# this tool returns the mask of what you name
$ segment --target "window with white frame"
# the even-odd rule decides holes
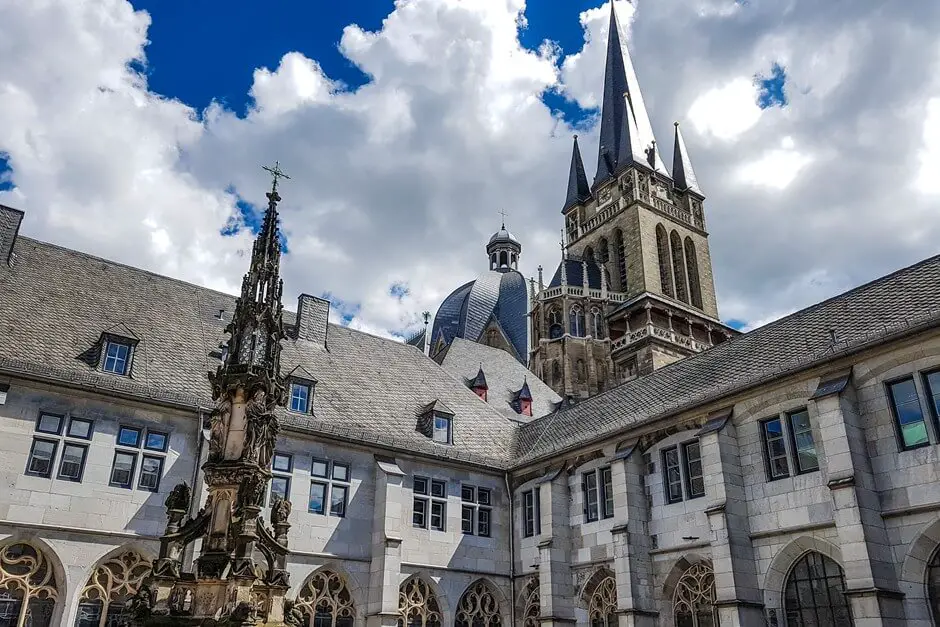
[[[88,445],[93,433],[93,421],[77,417],[71,417],[43,412],[39,415],[34,430],[41,435],[34,436],[27,462],[26,475],[51,478],[54,470],[57,452],[62,450],[56,475],[57,479],[76,482],[81,482],[88,453]]]
[[[444,444],[450,444],[452,441],[452,424],[451,417],[441,414],[435,413],[433,419],[433,432],[432,437],[433,441]]]
[[[491,533],[492,508],[492,491],[487,488],[463,484],[461,490],[462,510],[461,508],[462,533],[468,535],[478,535],[482,537],[490,537]]]
[[[792,467],[793,474],[800,474],[818,470],[819,466],[809,415],[805,408],[760,421],[760,429],[767,476],[770,481],[790,476]]]
[[[447,493],[445,481],[418,476],[414,476],[413,483],[413,526],[420,528],[430,528],[431,530],[446,531],[446,505]]]
[[[349,499],[351,476],[349,464],[317,458],[313,458],[311,468],[311,481],[308,502],[308,511],[315,514],[345,517]]]
[[[665,503],[670,504],[701,497],[705,495],[705,489],[700,444],[699,439],[693,439],[680,444],[664,448],[661,452]]]
[[[118,431],[109,484],[114,487],[133,488],[135,474],[137,478],[137,488],[146,491],[159,492],[165,461],[165,454],[168,448],[168,432],[127,425],[120,425]]]
[[[290,387],[289,406],[289,410],[296,413],[309,414],[311,410],[311,401],[313,386],[311,382],[300,380],[291,380]]]
[[[290,492],[291,478],[293,470],[293,456],[285,453],[275,452],[272,457],[271,465],[272,475],[269,502],[269,506],[274,505],[275,499],[290,500]]]
[[[530,537],[541,534],[540,523],[540,487],[538,486],[526,491],[522,493],[523,511],[523,533],[525,537]]]
[[[131,342],[108,336],[103,343],[103,358],[101,362],[101,367],[103,371],[124,376],[129,373],[133,354],[133,346]]]
[[[584,497],[584,514],[586,523],[596,521],[600,518],[606,519],[613,516],[613,496],[611,468],[609,466],[582,473],[582,490]]]

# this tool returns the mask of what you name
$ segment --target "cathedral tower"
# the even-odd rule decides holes
[[[562,209],[565,220],[563,260],[550,283],[533,294],[531,369],[564,397],[585,397],[603,391],[606,387],[646,373],[718,343],[737,333],[719,321],[703,206],[704,199],[679,127],[676,123],[672,172],[665,167],[642,97],[630,56],[621,39],[615,9],[611,5],[597,165],[593,183],[589,186],[577,139],[573,147],[566,197]]]

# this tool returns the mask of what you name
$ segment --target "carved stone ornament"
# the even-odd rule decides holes
[[[291,512],[291,503],[289,500],[277,497],[271,509],[271,523],[275,528],[286,523]]]
[[[186,511],[189,507],[191,496],[191,489],[185,481],[176,485],[170,492],[165,500],[165,506],[168,511]]]

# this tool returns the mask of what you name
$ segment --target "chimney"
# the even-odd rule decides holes
[[[13,261],[13,249],[18,233],[19,226],[24,215],[23,211],[0,205],[0,265],[7,265],[12,267]]]
[[[330,301],[306,294],[301,294],[298,299],[297,318],[297,338],[312,341],[318,343],[322,346],[326,346]]]

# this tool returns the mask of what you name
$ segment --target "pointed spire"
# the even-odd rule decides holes
[[[586,176],[578,142],[578,136],[574,135],[571,163],[570,167],[567,191],[565,203],[562,211],[563,213],[576,204],[585,200],[590,197],[590,188]]]
[[[483,390],[487,390],[488,388],[481,362],[478,372],[476,376],[470,383],[470,388],[476,390],[480,389]]]
[[[675,128],[675,135],[673,165],[673,179],[677,188],[681,190],[688,190],[704,197],[704,195],[699,186],[691,162],[680,128],[679,122],[674,122]]]

